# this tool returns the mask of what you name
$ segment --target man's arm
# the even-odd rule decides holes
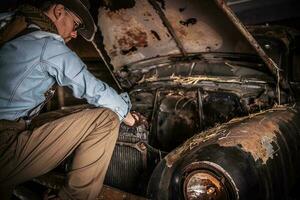
[[[49,41],[42,60],[43,69],[51,76],[55,78],[57,82],[60,86],[67,86],[72,89],[74,96],[78,98],[85,98],[89,103],[94,105],[98,107],[102,107],[109,108],[119,116],[120,122],[126,117],[125,123],[132,124],[134,120],[131,115],[128,114],[131,108],[131,103],[129,97],[127,93],[118,94],[115,90],[105,83],[95,77],[87,70],[86,66],[77,55],[58,41]]]

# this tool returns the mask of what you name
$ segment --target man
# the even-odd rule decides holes
[[[9,199],[9,194],[15,185],[43,174],[54,168],[69,155],[74,151],[74,157],[71,169],[67,176],[67,181],[58,194],[60,199],[80,199],[88,200],[95,199],[100,192],[117,137],[120,120],[130,126],[134,125],[138,120],[129,113],[131,107],[129,97],[125,94],[119,95],[111,88],[88,72],[84,63],[65,44],[80,33],[86,40],[92,40],[96,29],[92,18],[88,10],[87,0],[56,0],[54,1],[44,1],[40,10],[34,7],[26,6],[20,9],[21,17],[25,18],[28,25],[26,30],[1,46],[0,51],[0,133],[0,199]],[[29,122],[40,110],[45,99],[44,95],[55,82],[62,86],[67,86],[71,88],[75,97],[84,98],[91,104],[96,105],[96,109],[85,110],[47,123],[32,130],[27,128]]]

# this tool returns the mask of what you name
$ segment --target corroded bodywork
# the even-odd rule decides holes
[[[290,87],[285,78],[285,74],[277,65],[266,53],[238,19],[227,5],[224,0],[206,1],[184,1],[180,0],[172,1],[165,0],[161,1],[149,0],[140,0],[136,1],[130,1],[130,7],[116,9],[112,5],[109,0],[107,5],[99,8],[98,25],[102,33],[105,50],[111,60],[111,64],[116,68],[142,60],[160,56],[180,54],[185,55],[188,53],[205,52],[229,52],[250,53],[254,51],[259,54],[264,61],[271,72],[276,76],[282,88],[291,92]]]
[[[291,107],[281,106],[277,108],[270,109],[261,113],[251,115],[246,117],[236,118],[227,123],[221,125],[207,131],[188,140],[187,142],[165,157],[167,165],[171,167],[174,162],[179,158],[183,156],[187,151],[191,151],[195,148],[197,148],[206,142],[212,139],[216,140],[215,143],[223,147],[229,147],[238,146],[244,151],[250,153],[253,158],[256,162],[261,162],[261,164],[266,164],[269,159],[273,159],[275,155],[278,156],[278,152],[280,149],[277,139],[283,136],[283,132],[280,128],[280,124],[290,123],[292,125],[298,122],[293,120],[297,118],[298,110]],[[295,130],[294,141],[297,141],[297,135],[296,133],[298,129],[295,127],[290,127]],[[285,148],[287,148],[289,143],[284,139]]]
[[[149,123],[149,127],[128,128],[121,124],[120,134],[104,183],[109,185],[147,198],[163,200],[176,199],[217,199],[229,200],[240,199],[292,199],[291,194],[299,177],[300,125],[299,105],[294,102],[294,96],[285,75],[291,69],[290,38],[282,34],[278,37],[285,45],[281,53],[277,55],[277,39],[272,42],[265,35],[277,37],[268,30],[250,26],[248,31],[222,0],[199,0],[195,1],[177,0],[104,0],[96,2],[98,32],[93,43],[97,51],[110,71],[119,88],[128,92],[132,103],[132,109],[144,115]],[[67,110],[61,110],[56,113],[40,116],[40,122],[47,121],[52,117],[64,115]],[[124,193],[126,199],[139,199]],[[63,164],[64,174],[67,170],[68,161]],[[81,108],[72,107],[69,111],[74,112]],[[42,181],[42,185],[47,185],[47,181]],[[110,194],[112,190],[106,190],[106,194]],[[115,200],[122,197],[115,195]],[[102,199],[109,198],[103,195]],[[43,177],[35,181],[41,181]]]
[[[98,26],[101,31],[101,37],[97,41],[99,51],[108,66],[114,68],[114,74],[119,86],[129,91],[134,109],[145,115],[150,124],[149,137],[149,144],[163,154],[167,154],[156,167],[150,178],[147,195],[150,199],[288,199],[298,177],[295,169],[299,168],[299,126],[300,122],[298,105],[293,107],[294,96],[286,77],[286,68],[277,60],[283,57],[268,55],[265,46],[261,47],[256,39],[237,18],[223,0],[208,1],[204,0],[193,1],[175,0],[156,1],[152,0],[129,0],[119,4],[112,0],[105,1],[98,11]],[[257,29],[250,29],[253,33],[257,33]]]
[[[130,8],[125,8],[113,9],[108,5],[99,9],[98,24],[103,37],[103,44],[107,53],[111,60],[111,64],[117,69],[123,66],[139,61],[160,56],[204,52],[229,52],[250,53],[254,51],[251,45],[237,29],[234,25],[219,8],[215,1],[185,1],[179,0],[173,1],[169,0],[163,1],[156,1],[138,0],[133,3]]]
[[[223,176],[230,184],[230,189],[228,190],[227,199],[284,199],[288,198],[292,186],[298,179],[297,170],[300,166],[300,163],[298,158],[300,137],[299,133],[300,127],[299,106],[293,107],[281,107],[268,110],[264,112],[245,117],[232,120],[225,124],[218,126],[192,138],[187,141],[180,147],[168,154],[157,168],[150,182],[149,195],[156,199],[174,199],[174,192],[177,195],[184,195],[176,192],[182,189],[187,171],[208,170],[213,173],[221,180]],[[261,192],[253,193],[254,190]],[[177,179],[175,183],[173,179]]]

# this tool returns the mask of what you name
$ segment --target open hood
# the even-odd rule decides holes
[[[98,21],[98,25],[102,33],[104,46],[106,52],[110,59],[110,63],[117,69],[121,67],[138,61],[155,57],[177,54],[181,54],[205,52],[221,52],[254,53],[253,49],[249,43],[219,6],[217,2],[210,0],[195,0],[191,1],[181,0],[138,0],[134,1],[126,1],[122,3],[118,1],[114,2],[108,2],[106,6],[100,7]]]
[[[105,3],[99,8],[98,23],[102,37],[95,40],[102,40],[103,48],[101,48],[101,53],[105,59],[116,71],[124,66],[128,66],[139,61],[162,56],[179,55],[185,56],[191,53],[205,53],[209,52],[232,53],[243,53],[258,54],[266,64],[269,69],[278,79],[284,89],[290,88],[285,80],[283,73],[263,50],[256,41],[227,6],[224,0],[126,0],[122,1],[114,0],[104,0]]]

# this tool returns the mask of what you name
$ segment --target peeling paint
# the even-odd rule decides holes
[[[185,26],[193,25],[197,23],[197,19],[195,18],[190,18],[184,21],[182,20],[179,21],[179,23]]]
[[[121,9],[114,11],[104,8],[99,8],[98,25],[102,31],[104,46],[108,54],[111,59],[111,63],[116,67],[125,65],[145,58],[149,55],[155,56],[157,55],[161,55],[165,52],[170,53],[168,52],[180,53],[174,41],[168,37],[168,31],[155,11],[148,1],[144,0],[140,0],[135,3],[134,7],[127,9]]]
[[[266,164],[268,160],[273,158],[274,150],[280,148],[276,144],[277,137],[276,133],[280,131],[278,124],[268,120],[269,121],[262,122],[258,128],[256,119],[252,124],[251,122],[244,124],[239,125],[231,130],[231,134],[229,134],[225,137],[218,140],[218,145],[226,147],[234,147],[240,145],[243,151],[251,153],[255,161],[260,161],[264,164]],[[246,131],[240,131],[238,130],[248,130]]]
[[[198,134],[188,140],[180,147],[179,147],[170,153],[165,157],[167,167],[172,167],[173,163],[195,148],[199,148],[207,142],[212,142],[224,147],[236,147],[251,154],[255,161],[259,162],[266,165],[269,159],[273,159],[279,149],[277,141],[278,134],[282,133],[279,126],[281,122],[287,123],[291,123],[293,118],[296,114],[293,108],[285,106],[278,106],[260,113],[252,114],[248,116],[234,119],[228,122]]]
[[[251,46],[231,21],[226,18],[224,14],[214,1],[199,1],[167,0],[160,1],[152,0],[140,0],[133,3],[130,8],[109,9],[112,6],[103,7],[99,8],[98,25],[101,31],[103,38],[104,49],[110,58],[109,62],[118,70],[123,66],[154,57],[181,54],[185,56],[188,53],[211,52],[223,52],[254,53]],[[153,6],[153,1],[160,5]],[[225,28],[230,31],[224,32]]]

